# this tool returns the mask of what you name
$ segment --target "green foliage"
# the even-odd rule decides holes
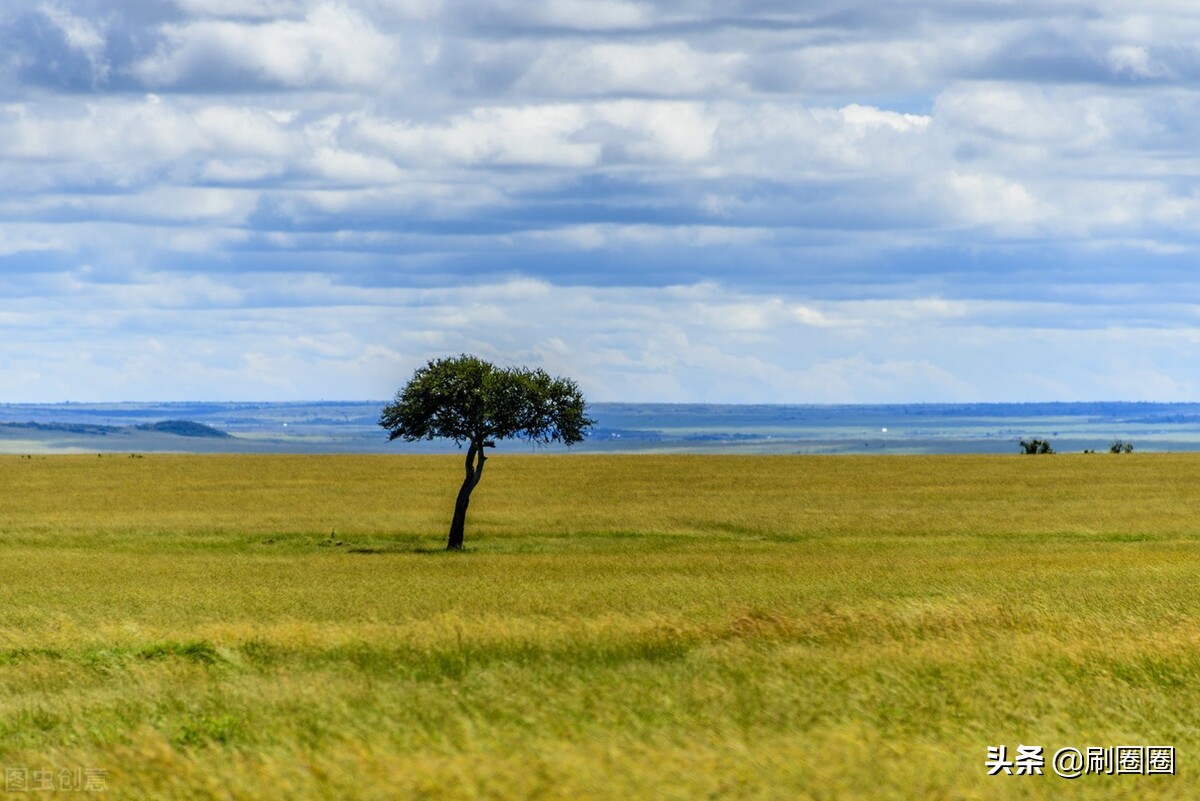
[[[1028,440],[1024,439],[1020,440],[1020,445],[1024,454],[1053,454],[1055,452],[1048,440],[1039,438],[1033,438]]]
[[[1119,439],[1118,439],[1109,445],[1109,452],[1114,454],[1121,453],[1132,453],[1134,449],[1133,443],[1125,442]]]
[[[541,369],[501,368],[479,358],[465,355],[432,360],[417,370],[409,381],[382,411],[379,424],[389,432],[389,440],[400,438],[409,441],[446,437],[460,444],[467,442],[483,447],[497,440],[517,437],[542,443],[561,442],[568,445],[581,442],[594,421],[586,416],[584,399],[575,382],[569,379],[552,377]]]

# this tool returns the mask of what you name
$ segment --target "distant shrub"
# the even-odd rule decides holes
[[[1048,440],[1037,438],[1033,438],[1028,440],[1024,439],[1020,440],[1020,445],[1024,454],[1053,454],[1055,452]]]
[[[1134,444],[1117,439],[1109,447],[1109,453],[1132,453],[1134,449]]]

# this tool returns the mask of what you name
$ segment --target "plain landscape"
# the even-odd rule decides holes
[[[1200,2],[1181,0],[540,0],[8,0],[0,3],[0,755],[4,796],[206,801],[456,801],[1200,799]],[[1089,775],[1061,778],[1054,757],[1087,754]]]
[[[1139,452],[1200,451],[1200,403],[1095,402],[1091,403],[1005,403],[848,405],[596,403],[587,407],[597,422],[587,439],[570,450],[577,453],[910,454],[1015,453],[1023,436],[1048,437],[1059,451],[1106,450],[1115,438],[1134,443]],[[199,453],[447,453],[459,450],[452,442],[441,440],[391,444],[378,424],[382,401],[355,401],[0,404],[0,453],[190,452]],[[501,452],[563,453],[563,446],[535,446],[507,442]]]
[[[472,502],[465,552],[441,551],[462,459],[443,455],[16,455],[0,457],[4,549],[0,553],[0,762],[6,769],[104,771],[108,797],[121,798],[1007,798],[1193,798],[1197,792],[1200,571],[1200,455],[910,456],[512,455],[495,456]],[[1174,745],[1177,776],[1058,776],[987,776],[989,745],[1060,747]]]

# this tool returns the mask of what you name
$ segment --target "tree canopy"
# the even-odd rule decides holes
[[[475,356],[463,355],[436,359],[417,369],[409,381],[382,411],[379,424],[389,432],[389,441],[402,438],[406,441],[445,438],[467,447],[466,476],[456,503],[448,549],[461,548],[468,499],[482,473],[486,448],[494,447],[497,440],[516,438],[546,444],[557,441],[567,445],[581,442],[594,421],[586,416],[586,402],[574,380],[551,376],[543,370],[517,367],[499,367]]]
[[[568,445],[582,441],[592,421],[586,417],[584,400],[575,382],[564,378],[553,378],[542,369],[500,368],[478,357],[464,355],[433,360],[415,371],[413,376],[381,414],[380,425],[389,431],[389,440],[401,438],[407,441],[446,438],[459,443],[482,443],[509,438],[519,438],[546,443],[558,441]]]

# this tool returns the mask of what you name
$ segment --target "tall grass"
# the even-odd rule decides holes
[[[439,457],[102,456],[0,460],[0,767],[15,769],[104,769],[109,798],[1193,798],[1200,759],[1200,458],[1188,456],[922,457],[716,457],[500,456],[492,459],[471,504],[465,553],[441,553],[461,460]],[[1178,776],[1055,776],[986,776],[988,745],[1068,746],[1175,745]]]

